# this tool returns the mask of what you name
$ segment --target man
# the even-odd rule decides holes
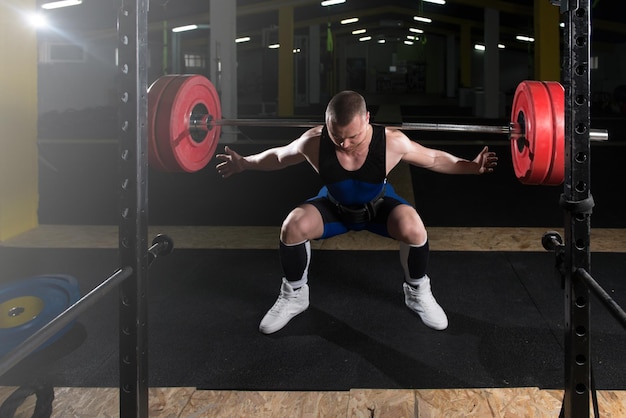
[[[245,170],[277,170],[306,161],[318,172],[324,184],[318,195],[292,210],[284,220],[280,232],[279,255],[284,274],[278,299],[261,321],[259,328],[262,333],[269,334],[280,330],[294,317],[309,307],[308,269],[311,256],[310,240],[327,238],[353,230],[367,230],[399,241],[401,263],[405,276],[403,287],[407,307],[419,315],[426,325],[439,331],[448,327],[448,317],[432,295],[429,277],[426,273],[429,251],[426,229],[417,211],[386,182],[387,175],[401,161],[437,172],[449,174],[481,174],[491,172],[497,164],[497,156],[485,146],[473,161],[462,159],[443,151],[427,148],[411,140],[400,130],[370,124],[365,99],[354,91],[343,91],[334,96],[326,106],[325,125],[312,128],[289,144],[244,157],[227,147],[224,154],[215,155],[221,162],[215,168],[225,178]]]

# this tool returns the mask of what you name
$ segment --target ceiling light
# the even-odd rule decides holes
[[[188,25],[176,27],[172,29],[172,32],[180,32],[189,31],[193,30],[198,29],[198,25],[194,24],[190,24],[192,25]]]
[[[367,36],[359,38],[359,42],[360,41],[362,42],[371,40],[373,38],[370,36]]]
[[[414,20],[426,23],[431,23],[432,21],[432,19],[426,17],[418,16],[414,16]]]
[[[350,18],[342,20],[341,21],[340,23],[343,24],[348,24],[355,23],[359,21],[359,18],[355,17],[354,18]]]
[[[526,36],[520,35],[519,35],[515,37],[517,38],[516,39],[520,41],[527,42],[534,42],[534,38]]]
[[[345,3],[346,0],[326,0],[321,2],[321,6],[329,6],[338,4]]]
[[[420,29],[414,28],[409,28],[409,31],[413,33],[420,33],[418,34],[424,33],[424,31]]]
[[[239,43],[248,42],[252,39],[248,36],[244,37],[237,38],[235,39],[235,43]]]
[[[407,45],[414,45],[414,42],[409,40],[405,40],[403,43]]]
[[[48,24],[46,17],[39,13],[35,13],[28,16],[28,19],[31,25],[36,28],[41,29],[45,28],[49,25]]]
[[[381,44],[385,44],[386,42],[386,40],[384,39],[381,39],[377,40],[377,43]]]
[[[423,0],[423,1],[435,4],[444,5],[446,4],[445,0]]]
[[[361,34],[366,33],[366,29],[357,29],[359,30],[355,30],[351,32],[353,35],[357,35]]]
[[[479,44],[475,44],[474,47],[475,50],[484,51],[485,51],[486,48],[485,45]],[[497,45],[499,49],[505,49],[505,45],[499,43],[498,45]]]
[[[276,49],[280,47],[280,44],[272,44],[267,46],[269,47],[267,48],[272,49]]]
[[[66,7],[78,5],[82,4],[82,0],[61,0],[63,1],[58,1],[45,3],[40,6],[44,9],[53,9]]]

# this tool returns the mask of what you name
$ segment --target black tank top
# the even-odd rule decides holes
[[[334,199],[344,205],[357,205],[364,204],[374,199],[384,187],[386,180],[386,139],[384,126],[372,125],[372,139],[369,145],[368,154],[363,164],[359,169],[352,171],[345,170],[338,161],[334,144],[328,134],[326,126],[323,127],[320,140],[319,159],[319,174],[324,184]]]

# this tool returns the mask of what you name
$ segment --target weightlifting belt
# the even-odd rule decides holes
[[[385,188],[384,186],[376,197],[367,203],[360,205],[344,205],[339,202],[328,192],[327,197],[337,208],[339,216],[343,223],[350,224],[366,223],[371,221],[376,215],[377,211],[384,199],[385,192]]]

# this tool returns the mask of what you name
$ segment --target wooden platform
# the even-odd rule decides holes
[[[562,401],[562,391],[542,390],[535,388],[434,390],[410,390],[354,389],[348,392],[255,392],[233,391],[200,391],[193,388],[150,388],[149,417],[271,418],[356,417],[362,418],[493,417],[558,417]],[[120,417],[118,388],[56,388],[52,417]],[[597,393],[601,417],[626,417],[626,391],[602,391]],[[31,417],[37,399],[32,396],[25,400],[15,417]],[[4,400],[15,388],[5,387],[0,389],[0,402]]]
[[[542,235],[548,231],[558,231],[563,237],[563,230],[559,227],[495,227],[491,228],[473,227],[429,227],[428,228],[430,251],[546,251],[541,244]],[[256,226],[149,226],[148,238],[161,234],[166,234],[172,238],[177,249],[276,249],[278,245],[279,227]],[[41,248],[118,248],[118,230],[116,226],[90,225],[42,225],[16,237],[0,242],[0,247]],[[398,248],[398,242],[365,231],[351,232],[325,240],[311,242],[312,249],[331,250],[394,250]],[[626,252],[626,229],[606,228],[591,230],[591,252]]]

